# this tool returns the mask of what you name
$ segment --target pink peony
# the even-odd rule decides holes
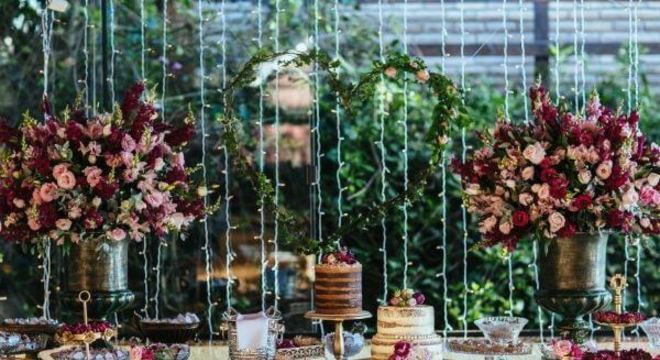
[[[427,71],[429,70],[420,70],[416,72],[416,76],[417,80],[421,83],[426,83],[430,78],[430,73]]]
[[[544,148],[542,144],[536,142],[535,144],[531,144],[526,147],[523,151],[523,155],[525,159],[529,160],[533,164],[537,165],[541,163],[545,157],[546,153]]]
[[[102,178],[102,170],[99,168],[95,166],[91,167],[88,167],[83,170],[84,175],[85,173],[87,183],[92,187],[95,187],[101,182]]]
[[[639,199],[642,205],[647,206],[652,205],[656,206],[660,205],[660,192],[649,186],[644,186],[639,195]]]
[[[53,183],[46,183],[41,186],[41,187],[38,194],[40,199],[44,202],[50,202],[57,198],[57,192],[58,186]]]
[[[573,343],[569,340],[561,340],[554,342],[552,345],[554,354],[561,357],[566,356],[570,354],[573,347]]]
[[[107,237],[111,239],[111,240],[118,241],[124,240],[126,237],[126,233],[123,229],[119,228],[114,228],[116,229],[111,230],[106,233]]]
[[[605,161],[598,165],[596,169],[596,175],[601,179],[605,180],[609,178],[612,173],[612,161],[608,160],[609,161]]]
[[[163,203],[163,194],[157,191],[153,191],[144,196],[144,199],[151,207],[156,208],[162,205]]]
[[[65,218],[61,218],[56,221],[56,226],[59,230],[64,231],[68,231],[71,227],[72,224],[71,220]]]
[[[72,189],[74,188],[76,184],[76,180],[75,176],[72,172],[68,171],[65,171],[57,177],[56,176],[57,185],[62,188],[68,190]]]
[[[59,164],[55,166],[54,165],[53,171],[52,173],[54,178],[58,178],[58,177],[69,169],[69,164]]]
[[[554,233],[558,231],[562,228],[563,228],[566,222],[565,218],[561,213],[557,212],[554,212],[550,214],[548,218],[548,222],[550,226],[550,231]]]

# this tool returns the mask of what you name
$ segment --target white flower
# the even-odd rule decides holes
[[[622,198],[622,202],[625,207],[629,207],[634,205],[637,204],[637,203],[639,199],[639,195],[632,185],[623,195]]]
[[[564,227],[566,221],[564,217],[561,213],[557,212],[554,212],[549,215],[548,220],[550,227],[550,232],[554,233],[560,230]]]
[[[519,201],[521,205],[527,206],[531,205],[534,199],[532,194],[527,193],[523,193],[519,195]]]
[[[545,157],[546,153],[543,145],[538,142],[534,143],[536,144],[531,144],[526,147],[523,151],[523,156],[532,163],[536,165],[541,163]]]
[[[504,235],[508,235],[510,232],[512,228],[512,223],[509,221],[504,221],[499,224],[499,229]]]
[[[579,180],[581,184],[587,184],[591,181],[592,175],[590,171],[588,170],[584,169],[580,171],[578,175],[578,180]]]
[[[529,180],[533,178],[534,174],[534,167],[532,166],[527,166],[522,172],[522,178],[525,180]]]
[[[657,186],[660,181],[660,175],[656,173],[650,173],[647,178],[649,185],[653,187]]]

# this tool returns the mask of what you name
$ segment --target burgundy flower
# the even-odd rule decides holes
[[[127,115],[131,113],[136,110],[140,102],[140,98],[144,90],[144,83],[138,82],[125,91],[124,100],[122,106],[122,112]]]
[[[174,199],[177,205],[177,211],[181,212],[187,216],[192,216],[196,218],[201,218],[204,214],[204,205],[202,199],[198,199],[189,202],[184,200],[178,200]]]
[[[104,222],[104,220],[100,213],[94,209],[90,209],[86,214],[85,216],[84,223],[85,228],[89,230],[92,230],[100,228]]]
[[[426,298],[425,295],[420,292],[415,292],[417,293],[413,294],[413,298],[415,299],[417,305],[422,305],[426,302]]]
[[[185,182],[187,177],[187,176],[184,170],[178,167],[176,167],[169,170],[165,178],[165,180],[168,184],[173,185],[181,182]]]
[[[614,228],[618,228],[622,227],[623,223],[625,220],[625,215],[623,211],[617,209],[613,209],[608,212],[607,217],[607,222],[608,226]]]
[[[542,181],[547,182],[549,183],[550,181],[558,176],[558,171],[553,168],[549,167],[542,169],[540,177]],[[549,163],[549,159],[546,157],[542,162],[542,163],[546,161],[547,159]]]
[[[517,210],[513,213],[512,217],[512,221],[515,226],[521,228],[526,226],[529,222],[529,216],[526,211],[521,210]]]
[[[38,217],[39,223],[43,229],[49,229],[54,227],[58,217],[57,211],[55,207],[52,203],[44,203],[39,206],[39,215]]]
[[[96,187],[94,187],[94,192],[100,197],[105,200],[112,198],[118,189],[119,185],[116,181],[110,183],[106,180],[102,180],[102,181],[98,183]]]
[[[564,199],[567,194],[567,188],[569,183],[566,179],[559,177],[555,177],[549,182],[550,188],[550,195],[557,199]]]
[[[40,155],[36,157],[30,162],[30,167],[34,169],[40,174],[43,176],[49,176],[51,173],[51,169],[50,162],[47,157],[48,156],[42,155]]]
[[[277,349],[284,349],[291,348],[295,348],[296,346],[293,340],[289,339],[283,339],[277,342]]]
[[[576,234],[577,228],[575,224],[571,222],[566,222],[566,223],[558,232],[559,236],[566,238],[571,237]]]
[[[186,124],[181,127],[173,130],[165,135],[165,140],[170,146],[174,147],[179,146],[188,142],[193,138],[195,134],[195,130],[193,124]]]
[[[409,342],[405,341],[401,340],[403,341],[398,341],[394,346],[394,355],[396,355],[406,357],[408,356],[412,348],[412,344]]]
[[[83,133],[81,125],[77,122],[73,121],[69,121],[67,124],[66,131],[65,129],[67,139],[73,143],[76,144],[80,142],[83,136]]]
[[[617,189],[623,186],[629,179],[629,173],[626,171],[625,173],[619,165],[614,165],[612,168],[612,172],[610,176],[606,181],[606,185],[609,190]]]
[[[588,147],[592,145],[593,143],[593,138],[592,134],[589,131],[583,130],[580,133],[578,140],[580,144],[585,146]]]
[[[592,204],[592,199],[590,195],[588,194],[580,194],[574,198],[571,204],[578,211],[586,209]]]

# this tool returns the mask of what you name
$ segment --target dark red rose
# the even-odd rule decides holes
[[[422,305],[426,302],[426,298],[424,294],[420,292],[417,292],[413,294],[413,298],[416,300],[416,304],[418,305]]]
[[[57,220],[59,218],[55,206],[51,203],[44,203],[39,206],[39,214],[38,219],[39,223],[43,229],[49,229],[54,227]]]
[[[181,212],[187,216],[192,216],[196,218],[200,218],[204,215],[204,211],[205,207],[202,199],[198,199],[191,201],[179,200],[175,199],[175,203],[177,204],[177,211]]]
[[[173,130],[165,135],[165,140],[170,146],[174,147],[179,146],[188,142],[193,138],[195,134],[195,130],[193,124],[186,124],[183,126]]]
[[[521,210],[517,210],[513,213],[512,217],[512,221],[515,226],[521,228],[526,226],[529,222],[529,216],[526,211]]]
[[[86,113],[85,109],[81,108],[77,108],[70,111],[69,117],[69,121],[72,121],[77,122],[82,124],[86,123],[87,119]]]
[[[632,214],[617,209],[613,209],[608,212],[607,217],[607,225],[612,228],[618,229],[622,229],[624,231],[628,231],[630,226],[629,221],[632,216]]]
[[[405,357],[408,356],[412,348],[412,344],[409,342],[401,340],[397,342],[394,346],[394,354],[396,355]]]
[[[629,179],[629,173],[623,171],[621,167],[617,164],[612,167],[612,172],[610,176],[606,181],[606,187],[610,190],[614,190],[619,188],[626,184]]]
[[[187,176],[184,170],[178,167],[173,167],[166,175],[165,180],[168,184],[172,185],[186,181]]]
[[[77,122],[73,121],[69,121],[67,124],[66,131],[66,136],[68,140],[75,144],[79,143],[81,140],[83,136],[82,126]]]
[[[52,170],[50,166],[50,162],[46,156],[42,156],[40,155],[32,160],[30,163],[31,168],[35,169],[38,172],[43,176],[48,176],[50,175]]]
[[[105,200],[112,198],[118,189],[119,185],[116,181],[110,183],[105,180],[101,180],[94,189],[95,194],[96,194],[100,197]]]
[[[544,168],[541,172],[540,177],[542,181],[547,182],[549,183],[550,181],[558,176],[558,172],[553,168],[549,167],[548,168]],[[542,161],[546,161],[548,159],[547,157]]]
[[[564,199],[567,194],[567,188],[569,183],[566,179],[559,177],[555,177],[549,182],[550,188],[550,195],[557,199]]]
[[[539,165],[541,168],[546,169],[551,167],[552,165],[552,163],[549,157],[545,157],[541,162]]]
[[[90,209],[86,214],[84,220],[84,225],[86,229],[91,230],[97,229],[101,227],[103,225],[104,221],[104,220],[100,213],[94,209]]]
[[[640,119],[639,114],[637,111],[632,111],[628,117],[628,124],[633,128],[635,128],[637,125]]]
[[[124,100],[122,106],[122,112],[127,115],[135,111],[140,103],[140,99],[144,90],[144,83],[138,82],[125,91]]]
[[[574,198],[571,204],[571,205],[579,211],[582,210],[587,209],[592,203],[592,199],[590,195],[588,194],[580,194]]]
[[[566,222],[566,223],[563,228],[558,231],[559,236],[567,238],[567,237],[571,237],[575,234],[577,230],[576,225],[570,222]]]
[[[580,144],[585,146],[588,147],[592,145],[593,143],[593,137],[591,133],[588,131],[584,130],[580,132],[580,134],[578,140]]]

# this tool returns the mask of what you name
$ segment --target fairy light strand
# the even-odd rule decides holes
[[[634,104],[635,108],[639,108],[639,94],[640,90],[639,67],[639,15],[638,13],[640,0],[635,3],[633,10],[634,14],[633,16],[634,24],[634,62],[635,72],[634,76],[635,94],[635,99]]]
[[[559,102],[560,98],[560,81],[561,83],[560,74],[560,41],[559,37],[560,21],[560,0],[555,0],[555,61],[554,65],[555,85],[555,91],[556,101]]]
[[[633,102],[633,81],[635,60],[634,59],[634,21],[633,17],[634,15],[633,10],[634,4],[634,0],[629,0],[628,3],[628,55],[628,77],[626,93],[627,95],[627,104],[628,112],[632,111],[634,107]],[[630,237],[628,236],[624,236],[624,277],[628,277],[630,257],[629,243]],[[627,303],[626,289],[623,289],[622,306],[625,311]]]
[[[338,96],[336,96],[335,103],[336,132],[337,140],[336,151],[337,149],[337,164],[336,177],[338,193],[337,196],[337,223],[338,227],[342,227],[343,211],[343,207],[342,205],[344,189],[343,189],[341,173],[344,165],[342,157],[342,143],[343,139],[342,130],[342,122],[340,111],[340,101]],[[335,43],[335,57],[336,61],[340,61],[340,25],[339,0],[334,0],[334,21]]]
[[[442,209],[441,207],[442,243],[441,247],[442,253],[442,271],[440,275],[442,279],[443,299],[443,321],[444,319],[443,337],[447,337],[447,332],[453,330],[449,322],[449,308],[448,289],[447,266],[447,224],[446,169],[446,150],[442,151],[442,160],[440,165],[441,169],[441,176],[442,186],[441,195]],[[441,25],[442,29],[441,38],[441,46],[442,52],[441,65],[441,69],[443,73],[445,72],[446,60],[446,38],[447,34],[446,25],[446,14],[445,1],[441,0]]]
[[[404,193],[407,193],[409,185],[408,162],[408,88],[408,83],[407,74],[404,74],[404,82],[403,89],[404,95],[403,100],[403,119],[401,123],[403,127],[404,139],[403,155],[404,177],[404,184],[403,189]],[[403,255],[404,259],[403,278],[403,288],[406,289],[408,281],[409,255],[408,252],[408,243],[409,239],[408,232],[408,211],[409,201],[407,197],[406,197],[402,206],[403,218]],[[408,0],[404,0],[403,7],[403,43],[404,53],[408,55]]]
[[[89,43],[89,0],[84,0],[84,6],[83,11],[84,17],[83,40],[84,69],[84,79],[85,109],[86,116],[89,116],[89,103],[90,99],[89,90],[89,51],[88,47]]]
[[[316,206],[317,220],[316,224],[317,228],[317,234],[319,243],[323,242],[322,221],[323,213],[322,208],[323,204],[322,199],[321,174],[322,170],[321,159],[322,159],[321,146],[320,113],[320,70],[318,61],[314,61],[314,125],[313,132],[316,145],[315,146],[315,178],[314,182],[316,190]],[[317,53],[320,49],[319,44],[319,35],[320,37],[319,26],[320,16],[318,0],[314,0],[314,48]]]
[[[502,24],[504,37],[503,38],[503,64],[502,64],[504,72],[504,108],[505,112],[506,120],[510,120],[509,97],[510,93],[509,84],[508,54],[509,35],[507,20],[507,0],[502,0],[502,5],[501,9],[502,13]]]
[[[574,103],[575,111],[578,112],[580,111],[580,103],[579,99],[580,95],[579,76],[580,72],[580,53],[578,43],[579,37],[578,12],[578,6],[577,0],[573,0],[573,5],[572,9],[574,33],[573,32],[574,72],[574,83],[573,87],[574,99]]]
[[[92,109],[92,113],[97,113],[97,99],[96,92],[97,82],[96,59],[96,50],[97,46],[96,41],[96,28],[94,24],[91,25],[92,53],[92,63],[91,70],[92,84],[91,88],[92,92],[91,97],[92,103],[91,105]]]
[[[223,171],[224,179],[224,196],[225,206],[224,210],[225,230],[225,243],[226,251],[225,270],[228,281],[226,288],[226,301],[227,311],[232,307],[232,295],[234,279],[232,268],[232,263],[234,254],[231,237],[231,233],[234,228],[231,222],[231,202],[232,198],[230,190],[230,165],[228,148],[227,150],[226,144],[223,148],[224,167]],[[226,17],[225,0],[222,0],[220,4],[221,26],[221,70],[222,88],[225,89],[227,82],[227,68],[226,63],[227,59],[226,52]],[[222,94],[223,108],[227,107],[227,102],[224,93]]]
[[[150,293],[149,286],[149,262],[148,241],[145,237],[142,244],[143,268],[143,285],[145,302],[143,309],[143,313],[146,318],[149,318],[149,297]],[[145,62],[145,25],[146,21],[145,12],[145,0],[140,0],[140,32],[141,54],[141,63],[140,67],[141,71],[141,80],[146,83]]]
[[[146,79],[146,72],[145,68],[146,64],[146,31],[145,27],[146,25],[145,4],[145,0],[140,0],[140,24],[141,22],[140,31],[141,53],[141,78],[144,82]]]
[[[380,79],[379,106],[378,110],[379,118],[379,137],[378,144],[380,152],[380,178],[381,182],[380,193],[380,200],[383,204],[386,200],[387,178],[386,150],[384,144],[385,124],[385,98],[386,86],[384,76],[382,73]],[[380,220],[381,228],[381,247],[383,262],[383,295],[380,303],[386,304],[388,293],[388,275],[387,230],[386,217],[382,216]],[[378,5],[379,27],[378,31],[379,39],[379,55],[381,63],[385,61],[384,50],[384,30],[383,7],[383,0],[379,0]]]
[[[582,102],[583,106],[586,106],[587,99],[586,78],[585,70],[586,54],[586,33],[585,10],[585,5],[584,0],[580,0],[580,38],[581,42],[580,55],[580,66],[581,88],[581,92]]]
[[[461,212],[463,236],[462,243],[463,241],[463,309],[461,320],[463,327],[463,332],[464,338],[467,338],[468,332],[468,325],[467,321],[468,311],[468,295],[469,291],[468,282],[468,263],[467,259],[468,251],[467,241],[468,243],[467,214],[467,210],[463,202],[461,205]],[[460,57],[461,61],[460,72],[460,77],[461,89],[466,92],[465,73],[465,37],[466,33],[465,29],[464,8],[464,0],[460,0]],[[462,126],[461,131],[461,161],[465,163],[467,155],[466,128]],[[463,103],[465,100],[463,97]]]
[[[115,11],[114,0],[109,0],[109,10],[110,32],[110,47],[111,51],[110,56],[110,65],[108,83],[109,81],[110,87],[111,99],[113,106],[116,100],[115,87],[115,57],[116,53],[115,38],[116,25],[115,20]],[[113,109],[106,109],[107,111],[111,111]],[[168,3],[165,0],[164,3]]]
[[[167,68],[168,63],[167,54],[167,34],[168,12],[168,0],[163,0],[162,18],[163,16],[162,25],[162,55],[161,62],[162,68],[161,91],[161,97],[162,117],[165,121],[165,98],[166,92]]]
[[[276,67],[274,96],[275,102],[275,152],[274,156],[275,166],[275,189],[274,200],[275,206],[279,206],[280,190],[280,168],[279,164],[280,154],[280,124],[279,93],[279,84],[280,64],[277,60]],[[279,281],[278,277],[279,269],[279,217],[279,213],[276,211],[274,219],[273,247],[274,259],[273,269],[274,279],[274,307],[277,311],[279,304]],[[275,52],[280,52],[280,13],[282,12],[280,0],[275,0],[275,37],[274,42]]]
[[[207,154],[206,139],[207,135],[206,130],[206,89],[205,82],[206,78],[205,57],[205,51],[206,47],[204,42],[205,30],[204,26],[203,1],[199,0],[197,9],[199,21],[198,25],[199,41],[200,90],[200,99],[201,105],[199,110],[201,134],[201,162],[203,187],[207,190],[208,182],[208,171],[206,161]],[[209,234],[208,215],[203,219],[204,237],[204,244],[203,249],[205,256],[205,272],[207,303],[207,322],[209,334],[209,344],[211,344],[213,337],[213,310],[214,306],[212,298],[211,275],[210,233]],[[208,203],[208,197],[205,190],[203,198],[204,206],[207,207]]]
[[[525,19],[524,20],[525,13],[525,7],[524,0],[519,0],[519,26],[521,54],[521,65],[522,85],[523,89],[522,93],[524,114],[525,123],[529,123],[529,108],[528,99],[526,95],[526,91],[528,86],[527,83],[526,58],[526,50]]]
[[[267,259],[267,254],[265,238],[265,211],[263,195],[260,200],[259,215],[260,213],[260,229],[258,237],[260,244],[261,294],[261,307],[262,311],[266,311],[267,281],[266,283]],[[264,89],[263,82],[259,82],[259,116],[258,125],[259,130],[258,158],[259,170],[263,175],[265,166],[264,133]],[[260,50],[263,48],[263,35],[262,0],[259,0],[257,7],[258,34],[257,43]]]
[[[532,243],[533,249],[533,261],[531,265],[530,265],[533,269],[535,287],[537,291],[540,286],[538,266],[538,250],[539,244],[538,240],[534,240],[533,245]],[[543,327],[544,325],[542,308],[537,304],[537,314],[538,318],[540,339],[541,343],[544,343],[544,331]]]
[[[157,251],[157,257],[155,269],[156,275],[156,281],[154,295],[153,299],[154,303],[154,311],[155,319],[160,319],[159,299],[160,299],[161,276],[162,250],[164,243],[162,240],[159,240]]]

